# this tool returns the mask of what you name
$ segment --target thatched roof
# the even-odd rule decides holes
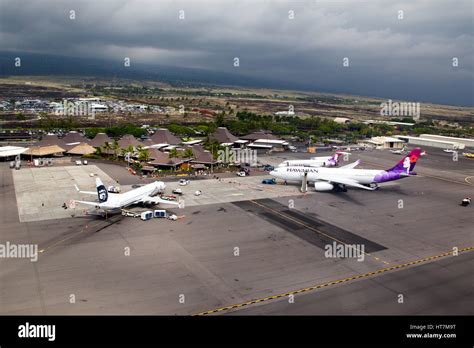
[[[92,146],[88,144],[84,143],[80,143],[80,144],[75,146],[67,152],[67,153],[75,155],[86,155],[91,154],[95,152],[95,148]]]
[[[52,145],[48,146],[33,146],[23,153],[25,155],[40,156],[44,156],[57,154],[61,154],[66,151],[65,149],[60,147],[57,145]]]
[[[194,159],[190,162],[197,163],[206,164],[217,163],[217,162],[213,157],[211,152],[206,150],[200,145],[193,145],[192,148],[194,156]]]
[[[143,146],[146,147],[150,147],[156,144],[153,140],[149,139],[145,139],[142,143]]]
[[[97,133],[96,135],[89,143],[91,146],[96,147],[104,146],[107,142],[111,143],[112,141],[108,136],[107,134],[103,133]]]
[[[164,144],[177,145],[181,143],[181,140],[177,137],[172,134],[168,129],[159,129],[151,136],[151,140],[156,144]]]
[[[238,138],[230,133],[226,127],[218,127],[213,133],[209,135],[209,139],[212,141],[216,140],[218,142],[222,144],[223,143],[232,143],[238,140]]]
[[[276,140],[280,139],[276,136],[268,132],[260,131],[256,132],[254,132],[242,137],[241,138],[241,139],[248,140],[252,140],[252,141],[260,139],[272,140]]]
[[[37,146],[47,146],[56,145],[63,148],[64,150],[66,147],[66,145],[62,139],[59,139],[57,135],[55,134],[48,134],[44,136],[43,137],[43,138],[34,145]]]
[[[153,160],[149,162],[150,165],[159,166],[175,166],[183,163],[187,161],[180,158],[176,158],[172,157],[170,158],[168,153],[163,152],[156,149],[149,149],[150,156]]]
[[[76,131],[71,131],[65,135],[62,139],[64,143],[68,144],[81,143],[88,143],[89,141],[88,139],[81,134]]]
[[[120,148],[124,149],[129,146],[135,147],[135,148],[142,144],[132,135],[124,135],[118,142]]]

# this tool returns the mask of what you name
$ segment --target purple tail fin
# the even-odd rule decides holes
[[[405,172],[406,174],[410,174],[413,170],[415,166],[418,159],[420,158],[421,154],[421,150],[420,148],[416,148],[413,150],[393,167],[387,170],[387,172],[398,172],[400,173]]]

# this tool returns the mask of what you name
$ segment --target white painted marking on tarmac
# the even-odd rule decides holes
[[[472,183],[471,180],[472,178],[473,180],[474,176],[468,176],[465,178],[465,182],[467,182],[469,184],[474,185],[473,181]]]

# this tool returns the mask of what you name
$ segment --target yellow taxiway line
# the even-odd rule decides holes
[[[393,266],[354,276],[336,280],[329,282],[287,292],[262,298],[254,299],[242,303],[230,305],[194,314],[196,316],[202,316],[227,311],[268,301],[315,290],[338,284],[345,283],[359,279],[366,278],[387,272],[398,269],[402,269],[414,265],[434,260],[452,255],[454,255],[454,251],[450,251],[438,255],[432,256]],[[470,251],[474,249],[474,246],[458,249],[458,253]]]

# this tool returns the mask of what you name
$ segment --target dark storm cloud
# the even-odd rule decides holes
[[[53,54],[77,57],[101,58],[120,61],[129,56],[133,65],[154,64],[207,69],[273,79],[288,83],[288,87],[297,87],[424,101],[472,104],[473,55],[473,34],[472,1],[453,2],[446,0],[424,1],[289,1],[269,0],[239,1],[235,0],[207,1],[203,0],[185,1],[14,1],[0,0],[0,50]],[[459,58],[459,67],[454,69],[451,64],[453,56]],[[351,60],[348,69],[341,66],[344,56]],[[240,68],[233,67],[233,57],[240,58]],[[75,10],[76,20],[69,19],[70,10]],[[184,10],[185,20],[179,20],[179,10]],[[290,10],[294,11],[294,19],[289,19]],[[403,20],[396,18],[403,10]]]

